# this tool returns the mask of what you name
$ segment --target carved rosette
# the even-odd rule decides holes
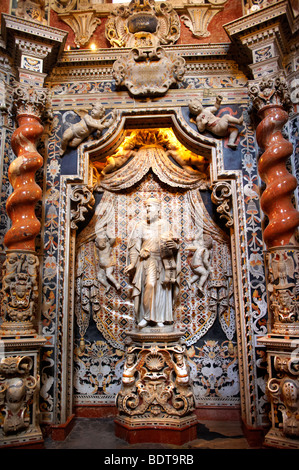
[[[17,434],[27,430],[31,424],[31,416],[29,409],[31,403],[34,395],[39,388],[39,377],[35,377],[31,375],[33,367],[33,361],[31,357],[27,356],[9,356],[2,359],[0,363],[0,405],[5,414],[2,429],[4,436],[11,434]]]
[[[295,233],[299,224],[299,213],[294,207],[292,200],[292,195],[297,186],[296,178],[289,173],[286,167],[286,161],[291,156],[293,149],[292,144],[284,139],[281,130],[288,120],[288,114],[285,109],[290,108],[290,98],[286,82],[283,77],[265,78],[258,82],[251,83],[249,87],[249,95],[262,120],[259,124],[256,131],[257,141],[260,147],[265,150],[258,163],[258,170],[262,179],[266,184],[266,188],[261,197],[261,208],[269,218],[269,222],[263,233],[264,241],[268,248],[287,245],[295,243]]]
[[[194,409],[194,397],[190,384],[188,367],[185,346],[176,342],[171,343],[169,337],[165,331],[166,341],[153,341],[146,337],[146,333],[140,333],[140,338],[143,334],[143,339],[141,343],[135,341],[128,347],[122,382],[122,390],[118,393],[116,401],[119,412],[118,420],[130,426],[144,426],[151,427],[153,423],[166,426],[179,426],[181,421],[190,418]]]

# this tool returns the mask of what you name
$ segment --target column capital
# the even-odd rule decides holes
[[[278,106],[283,107],[286,111],[290,110],[292,106],[290,94],[288,86],[286,80],[282,74],[276,74],[272,76],[263,77],[259,80],[248,81],[248,93],[254,107],[259,111],[266,107],[271,106]]]
[[[17,118],[22,115],[31,115],[41,120],[45,116],[48,102],[49,98],[49,92],[47,89],[40,87],[36,87],[22,83],[15,82],[13,89],[13,106],[15,114]]]

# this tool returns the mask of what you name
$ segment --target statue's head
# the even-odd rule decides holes
[[[159,216],[160,210],[160,204],[159,200],[153,197],[151,197],[147,199],[145,204],[147,213],[147,217],[149,221],[150,221],[157,220],[155,219]]]
[[[194,99],[188,103],[189,109],[191,113],[196,115],[200,114],[203,110],[203,107],[200,100],[198,99]]]
[[[99,118],[104,117],[105,113],[105,109],[103,105],[101,103],[97,102],[98,103],[95,103],[90,113],[92,117]]]

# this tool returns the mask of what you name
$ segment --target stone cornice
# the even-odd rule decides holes
[[[13,58],[16,66],[17,65],[21,54],[20,41],[28,41],[31,45],[31,53],[36,46],[37,50],[38,57],[42,48],[43,48],[45,53],[47,49],[47,56],[45,60],[45,72],[47,73],[55,64],[63,50],[68,32],[32,21],[5,14],[2,14],[1,21],[1,34],[4,46],[8,52]]]
[[[295,20],[292,13],[286,0],[281,0],[275,4],[252,13],[244,16],[226,24],[223,26],[229,37],[233,38],[234,37],[243,35],[252,31],[257,31],[262,26],[264,27],[265,25],[274,20],[281,19],[282,15],[286,17],[291,27],[292,33],[295,26]]]

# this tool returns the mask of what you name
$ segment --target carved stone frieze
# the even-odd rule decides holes
[[[228,227],[232,227],[234,222],[233,223],[232,204],[232,196],[231,183],[223,181],[219,181],[212,185],[212,192],[211,197],[212,201],[217,207],[216,211],[220,214],[220,218],[226,219],[227,221],[225,225]]]
[[[11,433],[16,434],[25,430],[30,426],[31,417],[29,411],[29,406],[32,399],[39,386],[39,377],[34,377],[32,374],[33,361],[31,357],[27,356],[9,356],[2,359],[0,363],[0,406],[5,413],[4,421],[2,426],[3,434],[7,435]]]
[[[117,86],[125,86],[133,96],[157,96],[165,94],[171,86],[182,80],[185,72],[185,60],[174,53],[166,52],[161,46],[156,49],[133,49],[126,55],[116,61],[113,66],[113,76]]]

